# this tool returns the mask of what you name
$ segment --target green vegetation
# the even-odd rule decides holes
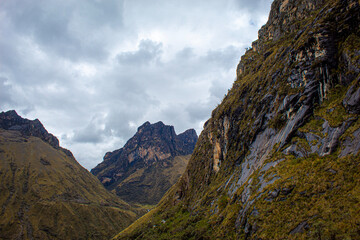
[[[346,93],[348,89],[347,87],[340,85],[336,85],[335,87],[330,90],[327,96],[327,98],[324,102],[320,107],[315,115],[319,117],[328,121],[330,126],[333,127],[338,127],[345,121],[351,118],[356,117],[356,115],[347,113],[342,103],[343,100]]]
[[[251,219],[252,223],[256,223],[259,229],[254,235],[259,238],[268,239],[280,239],[287,238],[291,232],[302,222],[306,222],[313,231],[307,231],[307,229],[303,229],[295,235],[296,239],[355,239],[359,236],[360,214],[360,185],[357,180],[360,179],[359,170],[360,156],[352,157],[346,157],[338,159],[335,155],[323,157],[313,155],[307,158],[298,159],[294,162],[284,161],[278,167],[273,169],[276,174],[282,178],[267,188],[267,190],[278,189],[284,189],[290,186],[294,188],[290,194],[280,193],[278,197],[270,201],[266,200],[267,196],[265,193],[253,206],[260,214],[255,218]]]

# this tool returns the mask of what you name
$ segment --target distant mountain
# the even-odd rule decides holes
[[[108,239],[136,219],[138,215],[131,206],[106,190],[96,178],[85,169],[75,160],[70,151],[60,147],[58,139],[47,132],[39,120],[30,120],[21,118],[15,111],[0,112],[0,235],[0,239]]]
[[[113,191],[124,200],[129,202],[145,204],[156,204],[164,194],[179,178],[185,169],[189,158],[195,146],[197,139],[197,135],[194,129],[188,130],[181,134],[176,135],[174,127],[165,125],[161,121],[154,124],[147,122],[138,128],[137,133],[127,142],[123,148],[107,153],[104,157],[104,161],[90,171],[99,178],[106,188]]]
[[[115,239],[150,239],[237,239],[253,240],[284,239],[360,239],[360,0],[273,0],[268,22],[259,30],[259,37],[241,58],[237,68],[237,78],[232,87],[206,123],[184,173],[180,179],[167,193],[154,209],[119,234]]]

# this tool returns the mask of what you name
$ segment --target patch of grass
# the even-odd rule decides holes
[[[269,239],[279,239],[288,238],[291,231],[301,223],[306,221],[313,231],[304,231],[295,235],[294,238],[299,239],[319,239],[315,236],[321,236],[321,239],[352,239],[360,232],[360,184],[354,179],[360,179],[359,167],[360,161],[360,156],[352,157],[347,157],[338,159],[335,155],[323,157],[312,155],[310,157],[301,159],[295,162],[290,163],[287,161],[280,163],[278,167],[273,170],[282,178],[275,183],[265,189],[282,189],[288,186],[296,186],[290,194],[286,195],[280,193],[278,197],[270,201],[265,200],[266,196],[264,196],[254,204],[260,214],[254,219],[252,223],[256,223],[260,230],[255,233],[254,237]]]
[[[312,132],[318,135],[322,136],[323,125],[325,121],[321,118],[313,118],[308,122],[305,125],[298,130],[301,132]]]
[[[328,121],[330,126],[333,127],[338,127],[345,121],[350,118],[355,117],[355,116],[356,115],[347,113],[345,109],[342,104],[342,100],[343,100],[347,90],[347,87],[340,85],[336,85],[335,87],[328,91],[327,98],[324,102],[319,108],[316,112],[314,116],[319,117]]]
[[[219,197],[218,204],[220,211],[224,210],[227,205],[229,201],[229,199],[227,195],[225,194],[223,194],[220,198]]]

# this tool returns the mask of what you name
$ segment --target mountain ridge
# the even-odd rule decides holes
[[[360,225],[358,207],[360,200],[360,190],[358,168],[360,161],[360,125],[359,121],[360,87],[360,28],[360,3],[354,0],[336,1],[307,0],[303,1],[275,0],[272,4],[268,22],[259,32],[259,39],[253,42],[252,47],[242,57],[237,69],[237,78],[231,89],[206,123],[185,172],[177,183],[167,193],[154,210],[144,216],[118,235],[115,239],[279,239],[358,239]]]

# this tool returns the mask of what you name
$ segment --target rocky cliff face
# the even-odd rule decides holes
[[[47,132],[39,120],[33,120],[23,119],[14,111],[0,113],[0,235],[0,239],[99,239],[110,238],[133,221],[140,215],[136,210],[113,194],[109,193],[94,176],[78,164],[72,156],[71,152],[60,147],[57,138]]]
[[[165,125],[161,122],[153,124],[147,122],[138,128],[137,133],[127,142],[123,148],[107,153],[104,157],[104,161],[90,171],[97,176],[107,189],[116,191],[114,192],[127,201],[145,204],[156,204],[167,190],[176,182],[185,169],[188,159],[194,148],[197,140],[196,130],[190,129],[181,134],[176,135],[174,127]]]
[[[360,110],[360,10],[359,1],[315,0],[296,1],[292,0],[274,0],[268,22],[259,32],[259,37],[242,58],[237,68],[237,78],[228,94],[214,111],[205,125],[186,170],[180,181],[172,188],[156,209],[119,235],[119,239],[135,239],[141,235],[141,240],[161,237],[207,239],[357,239],[360,233],[359,213],[356,209],[360,202],[359,166],[360,162]]]

